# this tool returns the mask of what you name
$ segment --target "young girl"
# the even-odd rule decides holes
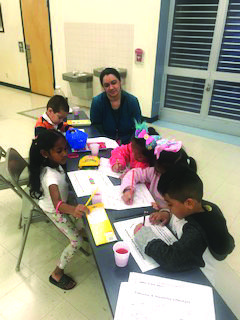
[[[151,137],[151,145],[158,139],[160,139],[160,137],[153,127],[148,128],[145,122],[141,123],[143,124],[136,123],[136,128],[135,137],[133,137],[130,143],[126,145],[122,145],[116,148],[111,152],[110,163],[114,172],[119,172],[124,170],[128,165],[130,169],[135,168],[145,168],[153,165],[155,158],[152,148],[147,150],[146,145],[146,140],[145,142],[143,131]]]
[[[163,139],[159,139],[156,143],[154,150],[155,157],[156,155],[154,166],[142,169],[143,168],[136,168],[126,173],[122,179],[121,188],[123,194],[122,198],[126,204],[131,204],[134,192],[134,188],[137,183],[145,183],[150,185],[149,190],[156,202],[153,205],[154,209],[159,210],[150,215],[150,219],[151,223],[159,223],[161,220],[163,226],[168,221],[170,212],[166,204],[157,189],[158,183],[160,176],[170,168],[177,164],[185,165],[192,169],[196,172],[197,168],[196,161],[191,157],[189,157],[182,147],[182,142],[173,140]]]
[[[67,143],[65,137],[58,131],[52,129],[41,132],[33,142],[30,149],[29,162],[29,171],[30,175],[29,179],[30,193],[32,197],[39,200],[39,205],[45,213],[53,222],[62,233],[68,237],[70,244],[64,250],[62,254],[58,265],[49,277],[49,281],[53,284],[65,290],[72,289],[76,284],[75,280],[64,274],[64,269],[76,251],[81,247],[82,239],[77,228],[75,226],[70,217],[70,215],[76,218],[80,218],[89,211],[86,206],[80,204],[76,206],[67,204],[68,192],[68,185],[66,181],[66,176],[62,166],[66,164],[67,156]]]

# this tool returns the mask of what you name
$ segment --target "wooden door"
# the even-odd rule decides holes
[[[21,0],[21,3],[23,22],[26,50],[30,82],[31,90],[32,92],[48,96],[52,96],[54,91],[53,74],[52,54],[51,47],[51,41],[49,19],[48,0]]]

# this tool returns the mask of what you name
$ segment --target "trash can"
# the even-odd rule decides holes
[[[63,80],[68,81],[69,83],[72,96],[85,100],[91,100],[93,96],[93,75],[92,73],[84,72],[66,72],[68,73],[63,73],[62,76]]]
[[[97,68],[93,69],[93,96],[95,96],[99,94],[103,91],[103,89],[100,82],[100,76],[101,72],[107,67],[100,67],[102,68]],[[122,88],[125,89],[126,79],[127,73],[127,69],[123,68],[116,68],[116,70],[120,73]]]

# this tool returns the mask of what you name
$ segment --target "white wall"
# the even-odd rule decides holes
[[[0,81],[19,86],[29,88],[28,76],[26,59],[25,52],[23,53],[19,52],[18,47],[18,41],[24,41],[22,29],[22,26],[20,10],[19,0],[8,0],[6,1],[1,1],[3,23],[4,25],[4,33],[0,33]]]
[[[50,0],[50,7],[52,27],[53,51],[56,83],[67,91],[67,83],[62,80],[62,73],[71,70],[66,70],[66,55],[64,35],[64,23],[109,24],[109,28],[114,24],[125,24],[134,25],[133,50],[140,47],[144,50],[144,64],[136,64],[134,60],[134,54],[132,54],[131,69],[129,76],[129,84],[130,92],[138,97],[141,105],[143,115],[149,117],[151,116],[152,97],[155,66],[157,39],[158,30],[160,7],[161,0],[153,0],[149,1],[143,0],[124,0],[117,2],[110,0],[90,0],[86,1],[72,0]]]

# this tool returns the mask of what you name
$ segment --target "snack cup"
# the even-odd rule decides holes
[[[92,204],[102,203],[100,202],[102,202],[102,198],[101,193],[97,192],[97,194],[96,192],[92,199]]]
[[[91,151],[92,156],[98,156],[99,148],[100,147],[99,144],[95,143],[93,143],[89,145],[89,148]]]
[[[119,241],[113,245],[114,256],[115,258],[115,262],[118,267],[123,267],[127,266],[130,252],[128,245],[124,242],[123,241]]]
[[[74,115],[78,115],[80,112],[80,108],[76,106],[75,106],[73,107],[72,107]]]

